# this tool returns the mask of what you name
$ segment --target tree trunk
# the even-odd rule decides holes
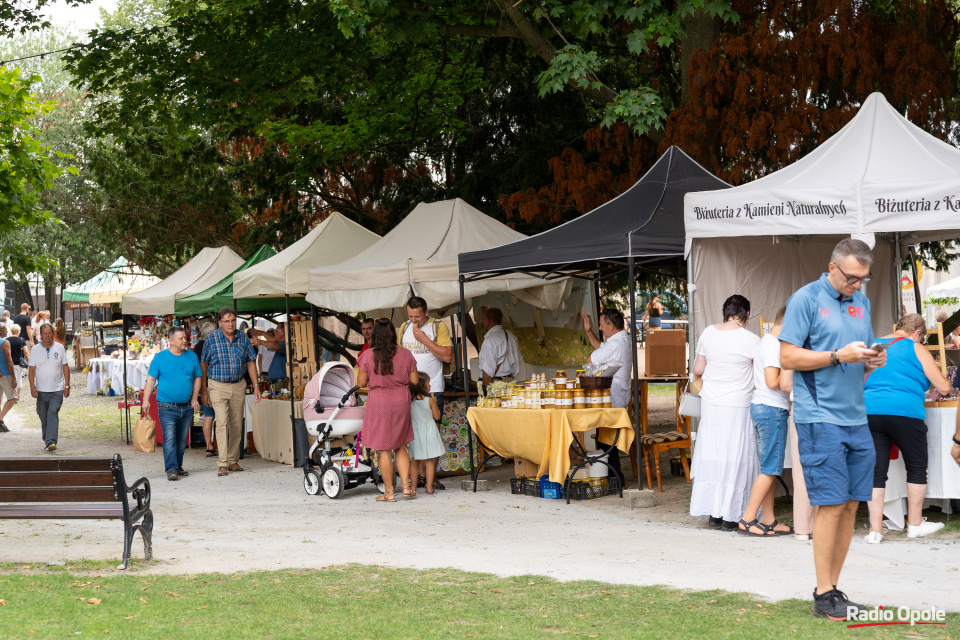
[[[20,280],[18,279],[14,281],[15,292],[14,307],[11,311],[12,316],[20,313],[20,304],[25,302],[30,305],[31,309],[35,308],[34,302],[28,280]]]
[[[704,9],[698,9],[685,20],[684,25],[687,33],[680,44],[681,92],[681,106],[689,100],[691,80],[689,73],[691,60],[696,51],[709,49],[721,35],[721,21],[717,18],[710,17]]]

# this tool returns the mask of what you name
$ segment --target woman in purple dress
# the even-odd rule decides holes
[[[408,483],[410,460],[405,445],[414,439],[411,417],[411,395],[408,384],[416,384],[419,380],[415,359],[410,351],[397,345],[396,329],[388,318],[380,318],[375,321],[371,348],[360,354],[357,363],[360,370],[357,377],[357,385],[369,388],[362,430],[362,445],[379,452],[379,469],[385,481],[385,494],[375,499],[379,502],[395,502],[392,453],[395,457],[397,469],[403,482],[403,496],[410,499],[416,496],[415,489]]]

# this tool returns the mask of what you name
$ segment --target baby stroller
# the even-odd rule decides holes
[[[327,362],[310,381],[304,390],[303,411],[307,432],[318,438],[311,447],[304,465],[304,488],[309,495],[316,495],[322,490],[331,500],[340,497],[345,489],[353,488],[371,480],[382,494],[385,489],[379,470],[362,444],[360,432],[363,424],[364,406],[358,406],[356,393],[359,387],[355,385],[354,370],[345,362]],[[330,447],[332,438],[342,438],[347,447]]]

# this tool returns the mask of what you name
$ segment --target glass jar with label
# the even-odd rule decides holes
[[[612,408],[612,394],[610,389],[604,389],[602,392],[602,408]]]
[[[602,397],[600,389],[591,389],[586,392],[587,401],[586,402],[587,408],[600,408],[602,401]]]
[[[578,409],[586,408],[586,398],[584,389],[575,388],[572,392],[573,408]]]

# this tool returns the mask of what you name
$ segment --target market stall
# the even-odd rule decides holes
[[[265,245],[259,248],[253,255],[233,271],[229,273],[219,281],[203,291],[184,297],[176,299],[174,303],[174,313],[178,316],[190,316],[204,314],[215,314],[222,308],[234,306],[233,275],[260,263],[276,254],[275,249]],[[275,310],[275,305],[270,304],[258,309],[244,308],[244,311],[261,310]]]
[[[217,283],[243,264],[244,260],[227,246],[216,248],[205,248],[179,269],[159,283],[137,293],[131,293],[122,295],[121,307],[123,315],[158,316],[171,315],[175,313],[175,301],[202,291]]]
[[[316,267],[310,270],[307,300],[316,305],[345,312],[392,316],[397,324],[406,319],[405,305],[411,294],[425,297],[433,315],[441,317],[455,311],[460,300],[456,260],[461,253],[505,244],[526,237],[459,199],[420,204],[396,227],[379,241],[349,260],[330,267]],[[527,308],[559,309],[570,292],[571,284],[566,278],[548,282],[521,274],[477,282],[469,288],[469,294],[478,298],[492,291],[510,291],[510,297]],[[448,395],[440,427],[446,450],[439,462],[439,470],[449,473],[463,473],[471,469],[470,437],[465,415],[467,404],[462,393]]]
[[[95,395],[102,391],[110,390],[114,393],[108,395],[124,396],[124,384],[137,390],[143,389],[146,383],[149,369],[149,360],[134,360],[108,357],[92,358],[88,363],[89,369],[87,376],[87,392]]]
[[[467,287],[477,281],[513,273],[533,275],[544,281],[569,276],[592,280],[595,292],[600,281],[626,271],[629,282],[633,282],[638,269],[658,271],[666,265],[678,265],[682,259],[684,240],[683,197],[689,192],[728,188],[727,184],[712,175],[677,147],[670,147],[636,184],[615,199],[569,222],[529,238],[487,250],[463,253],[458,258],[462,300],[466,295]],[[640,415],[639,388],[633,397],[634,415]],[[636,309],[635,288],[630,286],[629,308]],[[634,357],[632,378],[639,378],[639,364]],[[634,425],[635,435],[639,436],[639,425]]]

